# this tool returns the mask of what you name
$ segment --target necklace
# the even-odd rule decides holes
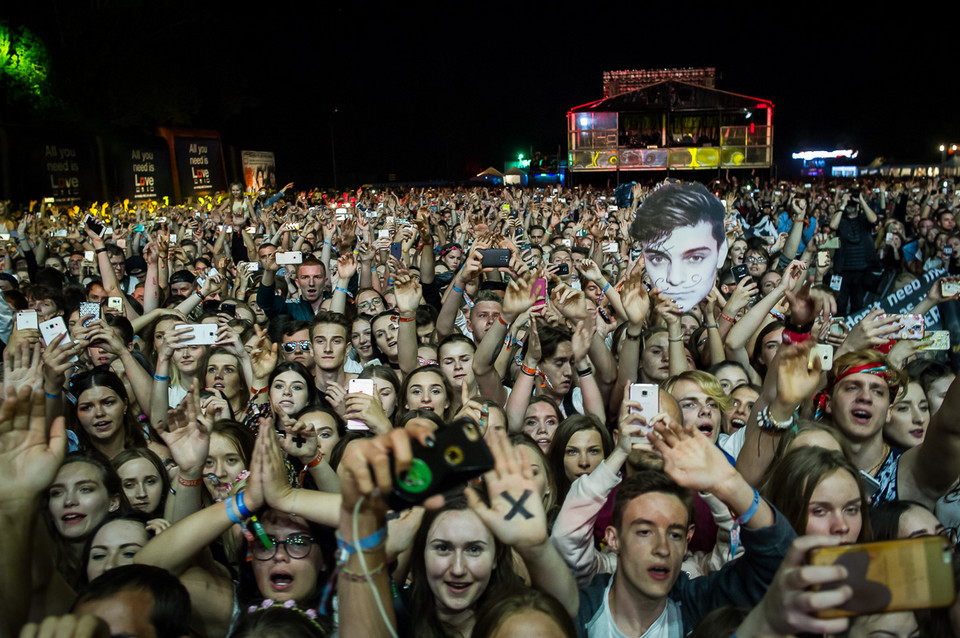
[[[867,473],[871,476],[875,476],[876,473],[879,469],[887,457],[889,453],[890,449],[888,444],[884,443],[883,447],[883,451],[880,459],[877,464],[872,467]]]

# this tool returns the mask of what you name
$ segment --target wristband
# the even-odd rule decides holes
[[[349,293],[348,289],[339,286],[335,286],[334,290],[336,291],[340,291],[348,294]]]
[[[199,290],[195,290],[194,293],[202,302],[204,298],[204,297],[201,293],[201,291]]]
[[[244,499],[244,490],[242,490],[236,494],[235,499],[235,503],[238,513],[244,518],[250,518],[253,513],[245,506]]]
[[[771,316],[782,321],[785,321],[786,319],[785,315],[781,312],[778,311],[772,308],[769,312],[770,316]]]
[[[753,501],[749,509],[743,515],[735,518],[734,523],[730,531],[731,553],[731,560],[735,557],[740,541],[740,527],[749,521],[758,509],[760,497],[758,492],[755,488]]]
[[[410,322],[415,321],[416,317],[415,315],[411,317],[405,317],[401,315],[399,315],[398,320],[400,322]]]
[[[775,433],[785,431],[792,428],[797,422],[797,416],[795,412],[787,421],[780,422],[773,420],[769,413],[769,406],[765,406],[758,412],[758,426],[762,431]]]
[[[732,317],[722,312],[720,314],[720,318],[732,324],[735,323],[735,319]]]
[[[459,294],[463,294],[464,293],[464,289],[458,288],[454,283],[450,283],[453,290]]]
[[[163,376],[156,374],[155,373],[154,378],[157,381],[165,382],[169,382],[172,378],[169,376]]]
[[[783,343],[788,345],[793,344],[800,344],[810,338],[813,325],[812,321],[800,326],[793,324],[790,320],[786,320],[782,338]]]
[[[603,288],[601,292],[604,293],[605,293],[610,289],[611,285],[608,281]]]
[[[229,498],[224,501],[226,514],[229,520],[234,523],[242,525],[243,522],[239,515],[234,511],[233,506],[233,498]]]
[[[752,503],[748,510],[743,514],[735,519],[738,524],[743,525],[749,521],[758,509],[760,498],[758,491],[754,488],[754,494]]]
[[[313,460],[306,464],[306,468],[311,468],[315,467],[320,464],[323,459],[323,452],[318,450],[317,456]]]
[[[717,329],[719,328],[719,324],[718,323],[714,323],[714,324],[705,325],[704,327],[707,329]]]
[[[668,337],[668,342],[674,343],[677,342],[681,342],[683,341],[683,337],[681,336],[682,337],[672,338]]]
[[[583,370],[577,370],[577,373],[580,378],[588,376],[592,374],[593,370],[592,368],[588,367],[587,369]]]
[[[45,391],[45,397],[48,399],[53,399],[51,400],[60,399],[62,396],[62,392],[58,392],[57,394],[52,394]]]
[[[336,539],[338,547],[344,560],[346,555],[353,554],[359,551],[370,551],[376,549],[385,542],[387,533],[387,528],[383,527],[366,537],[352,542],[347,542],[338,530],[336,533]]]
[[[520,366],[521,372],[529,376],[535,376],[537,372],[535,368],[529,367],[521,363]]]
[[[498,321],[504,326],[509,328],[510,324],[506,322],[503,318],[502,314],[501,314],[499,315],[498,316]]]
[[[268,389],[268,387],[265,387],[258,389],[251,387],[250,390],[251,394],[255,396],[259,396],[261,394],[265,393]]]
[[[95,253],[98,254],[100,254],[106,251],[106,248],[104,247],[96,249],[95,248]]]
[[[203,480],[202,477],[192,480],[185,480],[182,475],[178,475],[178,483],[185,487],[195,487],[201,484]]]
[[[624,333],[624,338],[630,341],[641,341],[643,335],[642,331],[640,334],[635,335],[631,335],[628,330]]]

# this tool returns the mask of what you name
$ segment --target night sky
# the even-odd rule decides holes
[[[0,18],[33,29],[50,47],[55,85],[68,107],[60,126],[93,132],[146,132],[163,124],[219,129],[226,147],[275,151],[280,180],[332,186],[331,134],[333,130],[339,186],[388,179],[462,179],[479,167],[497,166],[522,151],[565,152],[565,112],[571,107],[602,97],[602,71],[615,69],[714,66],[720,76],[718,88],[774,101],[775,153],[781,176],[794,173],[799,165],[788,154],[803,149],[857,148],[864,164],[879,155],[899,164],[939,162],[938,144],[960,141],[956,111],[955,47],[948,47],[950,17],[938,22],[930,8],[917,15],[880,11],[877,4],[841,9],[820,3],[785,11],[766,2],[701,8],[679,2],[658,8],[647,3],[445,3],[263,3],[253,12],[240,3],[134,2],[4,1]],[[29,116],[9,109],[2,114],[5,125],[29,120]]]

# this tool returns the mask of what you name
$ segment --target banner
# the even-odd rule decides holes
[[[250,193],[258,191],[264,188],[275,191],[277,187],[275,158],[273,152],[241,150],[241,157],[246,191]]]
[[[68,137],[23,139],[17,157],[22,158],[18,165],[19,181],[28,199],[52,197],[58,202],[79,201],[91,201],[99,199],[98,165],[93,142]]]
[[[938,268],[925,273],[910,283],[878,300],[866,308],[846,319],[847,325],[851,327],[861,320],[873,309],[880,308],[886,314],[908,314],[915,305],[925,298],[935,281],[946,273],[946,269]],[[925,331],[940,329],[940,310],[935,306],[925,316]]]
[[[160,139],[154,141],[146,140],[140,143],[118,146],[114,152],[114,160],[117,170],[118,189],[122,198],[133,200],[159,199],[173,195],[173,184],[168,150]]]
[[[226,190],[226,182],[219,139],[213,138],[198,138],[176,137],[174,143],[175,154],[180,182],[181,198],[185,199],[214,191]]]

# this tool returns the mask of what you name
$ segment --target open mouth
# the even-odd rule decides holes
[[[714,429],[713,425],[709,423],[698,424],[697,428],[700,432],[709,437],[713,435]]]
[[[112,421],[106,420],[102,421],[99,421],[93,424],[93,428],[98,432],[102,432],[106,431],[110,429],[112,425]]]
[[[451,582],[445,581],[445,584],[449,591],[454,594],[462,594],[466,592],[470,587],[472,583],[455,582]]]
[[[225,389],[225,385],[222,383],[215,383],[212,387],[217,390],[221,390],[221,391]]]
[[[864,424],[868,423],[872,417],[871,412],[862,409],[858,409],[852,411],[851,415],[855,421],[859,423]]]
[[[68,512],[61,517],[61,521],[66,525],[78,524],[82,522],[86,519],[86,515],[84,514],[73,512]]]
[[[391,341],[393,342],[388,342],[387,346],[391,349],[395,348],[397,346],[397,342],[395,341]]]
[[[648,573],[653,579],[658,580],[667,580],[670,575],[670,570],[667,566],[657,565],[649,568]]]
[[[294,578],[291,573],[279,571],[271,574],[270,577],[270,583],[273,590],[278,592],[285,591],[291,588],[294,581]]]
[[[732,429],[737,430],[745,426],[746,422],[742,419],[738,418],[731,418],[730,423]]]

